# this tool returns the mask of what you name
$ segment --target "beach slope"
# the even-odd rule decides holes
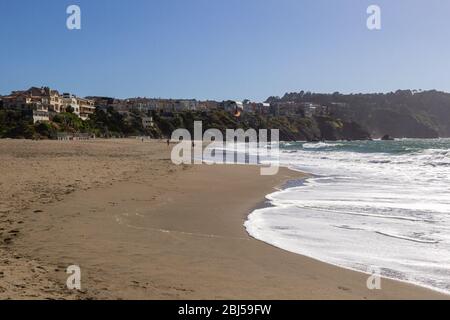
[[[254,208],[263,204],[265,195],[289,180],[302,178],[303,174],[284,169],[276,176],[260,176],[258,166],[175,166],[170,163],[169,148],[159,141],[145,142],[130,140],[99,141],[66,143],[50,142],[0,142],[1,161],[8,164],[1,169],[5,178],[2,182],[2,246],[0,250],[3,263],[0,278],[0,298],[145,299],[418,299],[449,298],[444,295],[416,286],[389,280],[382,280],[382,290],[368,290],[366,286],[367,275],[333,266],[282,250],[251,238],[243,226],[247,216]],[[71,265],[79,265],[82,273],[82,292],[75,293],[66,289],[66,268]],[[9,236],[14,229],[16,236]]]

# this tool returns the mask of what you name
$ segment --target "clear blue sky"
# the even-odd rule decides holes
[[[124,98],[135,96],[210,99],[240,99],[263,100],[272,95],[281,95],[288,91],[310,90],[317,92],[382,92],[400,89],[434,89],[450,91],[450,0],[171,0],[1,0],[0,5],[0,94],[7,94],[12,90],[45,85],[80,95],[104,95]],[[382,31],[369,31],[366,27],[366,10],[369,4],[379,4],[382,9]],[[69,31],[66,27],[66,7],[71,4],[80,5],[82,12],[82,31]]]

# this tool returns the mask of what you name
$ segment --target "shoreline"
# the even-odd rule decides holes
[[[279,250],[281,250],[310,259],[317,261],[318,263],[322,263],[330,265],[335,267],[370,276],[372,274],[357,269],[340,265],[319,259],[315,257],[291,251],[277,246],[271,243],[264,240],[259,239],[251,235],[247,230],[246,225],[243,226],[249,236],[258,241],[260,241]],[[293,172],[304,175],[303,177],[295,179],[291,179],[284,182],[282,187],[279,189],[284,190],[291,188],[296,187],[302,184],[307,180],[312,177],[317,177],[316,175],[298,170],[291,167],[279,167],[284,168]],[[425,289],[446,296],[450,301],[450,292],[440,290],[436,288],[411,281],[399,279],[382,275],[381,279],[402,283],[416,287]],[[257,210],[266,208],[271,207],[277,207],[267,202],[267,196],[268,196],[275,192],[270,193],[265,195],[264,198],[260,205],[255,207],[247,216],[246,223],[249,217]],[[299,181],[299,185],[289,186],[285,186],[291,181]],[[274,187],[274,189],[278,189],[278,187]]]
[[[93,185],[88,188],[74,187],[72,191],[51,202],[29,201],[26,208],[18,208],[12,218],[22,220],[17,238],[8,246],[8,250],[21,257],[17,260],[9,259],[11,267],[6,274],[8,284],[19,284],[24,287],[0,293],[0,297],[24,298],[105,299],[359,299],[447,299],[450,297],[419,286],[382,278],[383,290],[370,291],[365,287],[367,275],[322,262],[281,249],[252,238],[243,226],[249,214],[264,201],[264,197],[287,181],[304,176],[298,172],[283,167],[277,176],[259,176],[259,166],[208,166],[176,167],[171,164],[165,144],[154,141],[143,143],[127,140],[66,143],[48,142],[35,144],[40,150],[34,150],[30,143],[23,143],[26,150],[15,151],[6,157],[16,159],[9,169],[22,180],[29,172],[17,171],[25,165],[46,164],[53,174],[51,183],[55,184],[67,173],[66,168],[54,163],[55,154],[61,157],[61,164],[66,165],[68,159],[87,159],[86,166],[91,166],[91,174],[82,179],[80,172],[87,169],[84,162],[72,177]],[[64,288],[66,278],[65,267],[78,264],[82,271],[82,292],[71,292]],[[30,272],[31,266],[27,262],[34,263],[33,269],[43,269],[42,273]],[[126,169],[125,173],[116,177],[110,173]],[[12,151],[14,142],[9,142],[5,148]],[[19,198],[28,195],[23,191],[19,191]]]

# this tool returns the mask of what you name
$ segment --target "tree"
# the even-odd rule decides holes
[[[67,106],[65,111],[68,113],[74,113],[74,111],[75,111],[73,107],[69,105],[70,106]]]

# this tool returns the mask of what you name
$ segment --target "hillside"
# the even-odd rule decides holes
[[[61,113],[54,117],[51,122],[45,122],[34,124],[19,111],[7,110],[0,110],[0,138],[54,139],[56,139],[58,133],[86,133],[101,137],[120,137],[145,135],[155,138],[165,138],[170,137],[173,131],[179,128],[188,129],[192,134],[195,121],[203,121],[203,130],[212,129],[218,129],[224,133],[226,129],[280,129],[280,139],[285,141],[300,140],[306,141],[333,140],[362,140],[371,138],[368,132],[352,120],[341,120],[328,116],[319,116],[308,118],[298,116],[281,116],[261,115],[253,113],[244,113],[239,119],[228,112],[217,109],[206,111],[186,111],[173,113],[157,112],[142,113],[133,111],[125,115],[118,113],[111,108],[106,111],[97,110],[86,122],[70,113]],[[142,124],[142,117],[152,116],[154,124],[151,128],[144,128]]]
[[[193,121],[202,121],[204,131],[211,128],[220,129],[223,133],[227,129],[236,129],[241,128],[245,130],[252,128],[256,130],[263,129],[279,129],[281,141],[309,141],[332,140],[363,140],[371,138],[368,132],[356,123],[352,121],[344,121],[328,116],[319,116],[311,118],[306,118],[298,116],[268,116],[249,113],[244,113],[241,117],[237,118],[227,112],[220,110],[214,110],[209,112],[198,112],[192,111],[179,113],[168,119],[155,116],[155,122],[160,129],[163,136],[168,136],[175,128],[185,128],[193,132]]]
[[[333,117],[343,119],[356,121],[369,131],[373,137],[378,138],[386,134],[399,138],[405,137],[412,138],[427,138],[450,137],[450,94],[433,90],[427,91],[398,90],[394,93],[358,94],[351,94],[347,95],[338,93],[330,94],[320,94],[307,92],[287,93],[282,98],[276,97],[270,97],[267,101],[272,103],[277,102],[290,102],[303,103],[310,102],[320,104],[328,107]]]

